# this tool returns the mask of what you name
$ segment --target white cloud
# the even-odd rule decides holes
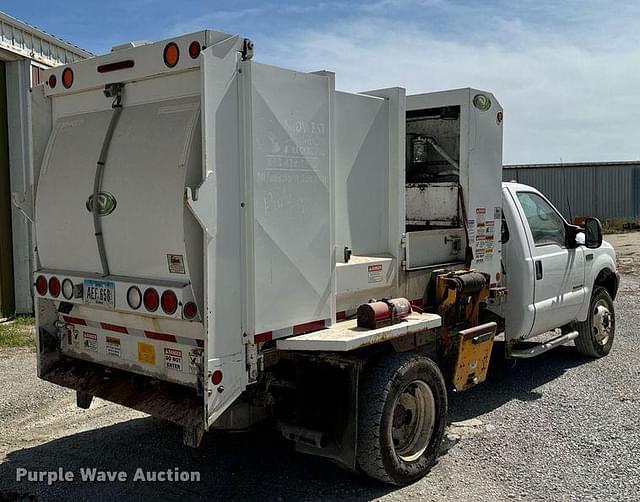
[[[359,17],[326,25],[271,36],[265,40],[256,40],[256,60],[304,70],[328,69],[336,72],[337,88],[353,91],[400,85],[412,93],[471,86],[493,91],[505,108],[505,163],[607,160],[640,158],[638,135],[640,111],[640,47],[638,43],[637,22],[640,18],[640,7],[634,4],[616,3],[615,11],[600,0],[566,2],[560,6],[554,2],[521,2],[515,16],[502,16],[499,7],[490,12],[437,0],[412,0],[416,7],[440,9],[459,21],[453,30],[431,31],[409,18],[400,20],[390,12],[385,16],[378,9],[400,4],[407,5],[406,0],[383,0],[360,11]],[[542,19],[535,24],[527,20],[527,16]]]

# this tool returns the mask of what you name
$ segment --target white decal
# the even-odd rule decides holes
[[[165,367],[172,370],[179,371],[183,371],[183,360],[182,351],[177,349],[168,348],[164,348]]]
[[[377,264],[373,265],[368,265],[368,283],[374,283],[383,281],[383,268],[382,264]]]
[[[83,344],[86,349],[93,351],[97,351],[98,349],[97,335],[93,333],[87,332],[83,332]]]

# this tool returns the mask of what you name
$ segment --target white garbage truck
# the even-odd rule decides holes
[[[116,47],[108,54],[44,71],[45,83],[33,88],[31,138],[36,183],[31,193],[14,194],[15,202],[34,223],[38,377],[75,390],[79,407],[87,408],[95,396],[172,421],[182,427],[186,444],[197,446],[207,429],[242,429],[267,418],[299,451],[319,455],[384,482],[402,485],[423,477],[435,460],[447,421],[447,391],[464,391],[484,381],[496,337],[504,337],[505,358],[529,358],[571,341],[586,357],[604,357],[612,346],[615,329],[614,304],[618,283],[614,250],[603,240],[601,223],[589,217],[581,227],[570,224],[536,188],[501,181],[503,110],[492,93],[469,88],[413,95],[398,87],[354,93],[336,91],[331,71],[305,73],[254,62],[251,40],[214,31],[202,31],[155,43],[131,43]]]

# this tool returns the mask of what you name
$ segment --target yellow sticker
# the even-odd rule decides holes
[[[142,342],[137,342],[138,356],[138,361],[148,364],[155,365],[155,349],[153,345]]]

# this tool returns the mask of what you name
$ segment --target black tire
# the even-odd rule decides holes
[[[360,382],[357,447],[357,462],[359,470],[372,478],[395,485],[406,485],[423,477],[435,462],[443,439],[447,418],[447,396],[445,382],[438,366],[428,358],[408,353],[393,353],[365,369]],[[413,412],[404,405],[410,405],[413,397],[414,409],[421,408],[425,412]],[[399,434],[403,437],[402,444],[392,437]],[[404,440],[404,436],[415,438],[416,444],[412,445],[410,439]],[[399,454],[402,447],[407,455]],[[428,419],[418,417],[427,415]],[[405,404],[399,402],[402,397]],[[405,434],[406,427],[410,433]]]
[[[579,335],[575,342],[576,348],[582,354],[594,358],[600,358],[606,356],[610,351],[614,340],[615,330],[615,313],[613,301],[607,290],[602,287],[596,287],[593,292],[590,303],[589,310],[589,314],[585,322],[577,323],[577,327]]]

